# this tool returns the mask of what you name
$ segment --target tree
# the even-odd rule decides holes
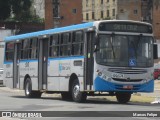
[[[10,0],[0,0],[0,20],[4,20],[8,18],[10,15],[11,9],[10,4]]]
[[[14,15],[15,20],[22,21],[29,21],[27,20],[31,18],[31,15],[30,8],[32,4],[32,0],[11,0],[12,12]]]

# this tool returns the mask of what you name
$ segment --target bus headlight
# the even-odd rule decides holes
[[[148,81],[149,80],[145,79],[144,78],[143,83],[147,83]]]

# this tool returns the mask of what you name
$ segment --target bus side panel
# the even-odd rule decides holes
[[[70,65],[71,61],[71,58],[65,58],[67,59],[62,58],[61,60],[60,58],[59,65],[59,75],[62,77],[59,78],[60,84],[60,91],[68,91],[69,90],[68,86],[69,88],[69,80],[71,73],[71,63]]]
[[[29,69],[30,67],[29,71],[29,75],[31,79],[32,83],[32,89],[34,90],[38,90],[38,60],[34,60],[34,61],[29,62]]]
[[[74,73],[76,74],[79,80],[80,86],[80,90],[83,91],[84,89],[84,57],[82,56],[80,57],[76,57],[75,59],[71,59],[71,74]]]
[[[19,66],[20,68],[20,74],[19,72],[20,78],[20,89],[24,89],[23,86],[24,88],[24,84],[25,76],[28,75],[29,76],[32,82],[32,89],[34,90],[38,90],[38,62],[34,61],[30,62],[31,61],[21,61]]]
[[[13,63],[11,62],[9,63],[4,63],[4,78],[5,86],[11,88],[13,88]]]
[[[49,59],[48,62],[48,91],[59,91],[59,60],[53,59]]]

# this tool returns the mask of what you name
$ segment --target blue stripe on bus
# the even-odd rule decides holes
[[[73,57],[68,57],[54,58],[49,58],[47,59],[51,61],[54,60],[65,60],[78,59],[84,59],[86,57],[82,56],[77,56]],[[38,62],[38,59],[34,60],[20,60],[20,63],[29,62]],[[4,64],[13,64],[13,62],[5,61]]]
[[[38,37],[38,36],[51,34],[55,33],[64,32],[75,30],[78,30],[88,28],[93,26],[93,22],[88,22],[88,23],[73,25],[65,27],[58,28],[46,30],[35,32],[29,33],[18,35],[7,37],[3,40],[7,42],[10,41],[11,41],[23,39],[34,37]]]
[[[13,64],[13,62],[8,61],[4,61],[4,64]]]
[[[68,57],[56,58],[49,58],[49,60],[65,60],[78,59],[82,59],[86,57],[83,56],[77,56],[73,57]]]
[[[117,92],[115,91],[120,92],[120,91],[123,92],[153,92],[154,90],[154,80],[150,80],[148,83],[140,84],[133,84],[133,89],[134,90],[127,90],[123,89],[123,86],[126,85],[132,85],[132,84],[126,83],[120,84],[114,83],[107,81],[106,81],[99,77],[97,77],[94,82],[94,87],[95,91],[100,91],[113,92]]]

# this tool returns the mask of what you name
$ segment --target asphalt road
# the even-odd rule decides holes
[[[160,108],[160,104],[139,103],[134,103],[130,102],[127,104],[120,104],[117,102],[107,101],[101,97],[89,97],[85,103],[77,103],[69,101],[62,101],[60,95],[56,94],[57,95],[43,94],[41,99],[35,99],[37,98],[32,99],[26,98],[23,91],[17,90],[12,90],[4,87],[0,87],[0,110],[1,112],[5,111],[20,112],[22,115],[22,112],[40,112],[41,116],[42,116],[46,117],[47,115],[51,116],[55,116],[54,119],[56,119],[60,120],[66,117],[65,120],[71,120],[76,118],[74,117],[78,117],[78,119],[81,119],[81,117],[86,117],[86,120],[94,119],[97,120],[98,116],[99,118],[98,119],[103,120],[110,119],[110,117],[114,117],[115,120],[120,118],[118,117],[123,117],[123,120],[134,119],[146,120],[153,119],[160,119],[155,116],[155,118],[151,117],[152,116],[156,115],[160,116]],[[45,118],[34,118],[34,119],[47,119]],[[16,117],[14,119],[18,119],[15,113],[14,117]],[[22,118],[25,119],[33,119],[33,118]],[[125,117],[130,116],[130,119]],[[8,119],[12,119],[14,118],[6,118]],[[54,118],[47,118],[49,119],[53,119]],[[50,111],[48,112],[43,112],[45,111]],[[140,119],[139,115],[141,115]],[[24,113],[27,114],[28,116],[28,113]],[[152,112],[155,111],[157,112]]]

